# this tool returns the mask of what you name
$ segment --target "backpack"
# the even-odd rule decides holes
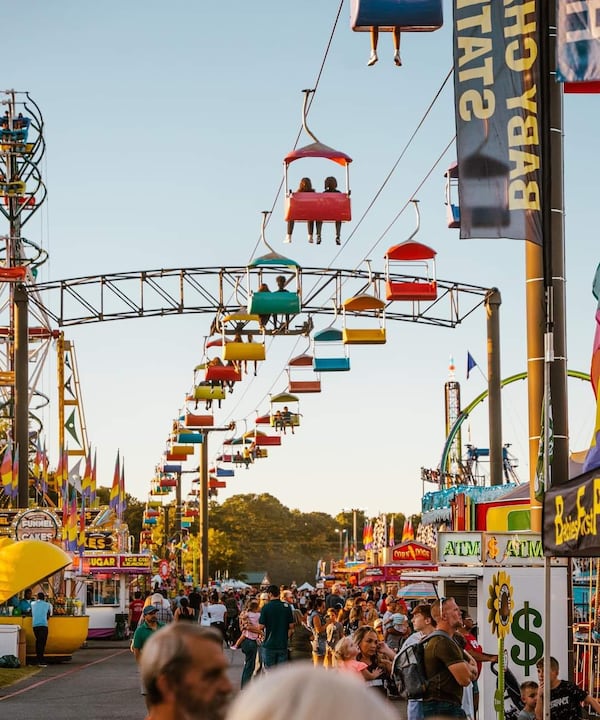
[[[400,693],[411,699],[423,699],[429,684],[433,678],[428,679],[425,672],[424,653],[426,643],[434,636],[441,636],[450,637],[447,633],[440,631],[434,631],[420,641],[401,649],[394,660],[392,671],[392,676]]]

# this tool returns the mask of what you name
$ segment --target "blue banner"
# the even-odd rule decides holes
[[[557,79],[561,82],[586,82],[600,80],[600,0],[557,0]]]
[[[460,237],[464,239],[479,238],[513,238],[542,244],[541,191],[540,69],[539,24],[537,14],[538,0],[519,0],[486,2],[475,0],[454,0],[454,72],[460,217]]]

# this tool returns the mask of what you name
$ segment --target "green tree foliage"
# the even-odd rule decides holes
[[[220,503],[211,500],[209,507],[208,551],[210,576],[245,578],[247,572],[266,571],[272,582],[279,584],[314,582],[318,560],[324,561],[328,572],[331,560],[340,560],[340,539],[343,547],[347,536],[350,551],[354,529],[354,512],[346,509],[334,517],[322,512],[304,512],[288,508],[270,494],[239,494]],[[157,519],[156,525],[152,526],[153,554],[160,558],[172,559],[175,546],[183,572],[196,578],[201,549],[197,518],[189,530],[182,533],[183,541],[179,540],[175,503],[163,504],[164,510]],[[130,531],[138,539],[145,504],[127,495],[128,507],[124,515]],[[400,543],[405,516],[401,513],[388,513],[388,524],[393,516],[396,543]],[[356,511],[357,552],[362,550],[362,530],[366,519],[363,511]],[[110,489],[99,488],[100,503],[108,504]],[[417,528],[418,516],[411,516],[413,527]],[[164,527],[167,516],[169,525],[167,536]]]
[[[297,510],[290,510],[269,494],[247,494],[233,496],[221,504],[211,502],[209,516],[211,532],[209,539],[209,565],[212,576],[217,572],[243,578],[244,571],[268,570],[270,579],[276,583],[289,583],[293,581],[314,580],[317,560],[322,559],[328,561],[337,556],[336,520],[325,513],[302,513]]]

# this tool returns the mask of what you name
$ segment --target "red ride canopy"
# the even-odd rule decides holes
[[[284,162],[288,165],[295,160],[307,158],[321,158],[331,160],[343,166],[347,165],[353,160],[348,155],[325,145],[319,142],[316,142],[309,145],[293,150],[284,158]]]

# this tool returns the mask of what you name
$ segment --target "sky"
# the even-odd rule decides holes
[[[333,31],[340,4],[324,0],[209,3],[130,1],[31,0],[24,23],[21,5],[9,3],[4,9],[3,89],[28,90],[44,115],[47,150],[42,168],[49,199],[27,227],[27,235],[48,250],[50,259],[40,272],[39,281],[163,268],[244,266],[257,253],[262,210],[274,208],[265,235],[274,248],[308,267],[364,269],[366,257],[381,271],[386,249],[408,238],[415,228],[414,210],[406,204],[416,193],[422,213],[418,240],[437,249],[437,277],[501,290],[501,375],[525,371],[525,247],[515,240],[461,240],[446,224],[443,172],[456,159],[453,146],[443,155],[455,132],[452,84],[446,80],[452,65],[451,2],[444,2],[445,24],[435,33],[402,34],[402,68],[395,67],[390,34],[380,36],[379,63],[368,68],[369,35],[350,31],[348,0]],[[381,511],[419,513],[423,489],[419,468],[437,466],[444,442],[444,386],[453,357],[464,405],[486,388],[486,317],[482,308],[455,329],[389,322],[386,346],[351,348],[351,372],[323,377],[323,393],[301,397],[302,426],[265,460],[235,474],[218,500],[240,493],[272,493],[287,507],[333,514],[356,507],[373,516]],[[138,319],[67,328],[64,336],[75,344],[88,437],[98,456],[98,484],[110,486],[117,450],[125,460],[126,491],[145,501],[173,421],[180,414],[213,317],[193,315]],[[597,166],[600,97],[567,96],[564,111],[568,366],[588,371],[594,330],[593,274],[600,259],[597,239],[599,183]],[[343,246],[334,246],[331,226],[325,226],[322,246],[307,245],[303,224],[297,225],[292,245],[284,245],[283,198],[277,197],[284,157],[294,146],[301,127],[302,89],[318,85],[307,122],[320,141],[350,154],[353,220],[342,228]],[[251,430],[255,416],[269,411],[269,394],[284,391],[287,359],[308,349],[305,341],[276,337],[256,378],[247,378],[216,414],[217,425],[232,420]],[[526,385],[520,382],[503,391],[503,435],[519,462],[520,479],[528,479]],[[593,394],[587,384],[569,381],[571,448],[588,447],[594,420]],[[480,405],[463,431],[463,442],[487,448],[487,404]],[[58,457],[55,402],[44,414],[51,466]],[[49,358],[39,383],[41,391],[56,396],[56,367]],[[479,365],[466,381],[467,351]],[[209,458],[220,453],[219,438],[209,440]],[[325,327],[332,319],[323,316],[314,326]],[[184,498],[192,477],[184,476]],[[316,186],[322,171],[312,174]]]

